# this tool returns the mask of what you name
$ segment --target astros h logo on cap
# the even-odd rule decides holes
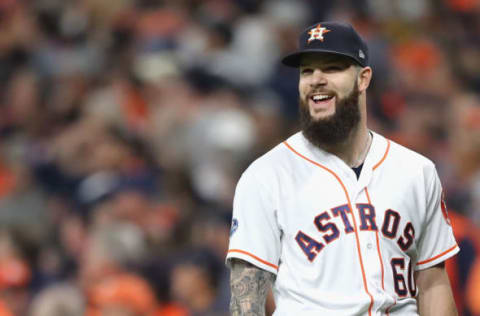
[[[330,32],[330,30],[325,27],[322,27],[319,23],[316,27],[311,29],[308,33],[310,36],[310,37],[307,42],[308,43],[309,43],[314,40],[318,40],[323,41],[324,39],[323,35],[326,33]]]

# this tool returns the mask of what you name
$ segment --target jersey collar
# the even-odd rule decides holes
[[[301,154],[308,158],[333,170],[341,175],[342,177],[351,178],[357,182],[356,176],[353,170],[342,160],[338,157],[315,146],[306,139],[300,131],[289,138],[286,142]],[[376,170],[380,170],[383,163],[388,157],[388,153],[390,148],[390,141],[381,135],[370,130],[368,131],[372,133],[372,143],[366,157],[360,178],[358,180],[358,184],[362,185],[367,185],[372,175]]]

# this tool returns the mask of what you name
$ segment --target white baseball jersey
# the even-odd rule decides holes
[[[273,290],[276,306],[275,316],[308,315],[418,315],[416,301],[417,290],[413,276],[414,271],[429,268],[456,254],[459,250],[454,238],[443,199],[441,185],[434,165],[430,160],[375,133],[359,179],[351,168],[339,158],[310,144],[301,133],[297,133],[252,163],[239,180],[235,194],[231,235],[227,261],[231,258],[239,258],[277,275]]]

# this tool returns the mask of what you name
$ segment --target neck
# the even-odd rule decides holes
[[[337,156],[345,162],[348,166],[352,167],[356,167],[360,166],[363,162],[368,152],[371,140],[371,137],[365,124],[361,124],[361,121],[357,128],[353,129],[348,138],[344,141],[340,143],[335,144],[322,146],[322,150],[323,149],[328,152]]]

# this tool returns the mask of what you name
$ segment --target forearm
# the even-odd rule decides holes
[[[265,316],[265,304],[269,285],[273,282],[275,278],[274,274],[271,273],[254,266],[244,261],[236,259],[232,259],[231,268],[231,276],[230,280],[232,293],[230,305],[230,311],[232,316]]]
[[[419,290],[419,294],[417,298],[419,312],[420,316],[457,316],[457,310],[454,301],[448,276],[443,265],[440,265],[417,273],[417,283]]]

